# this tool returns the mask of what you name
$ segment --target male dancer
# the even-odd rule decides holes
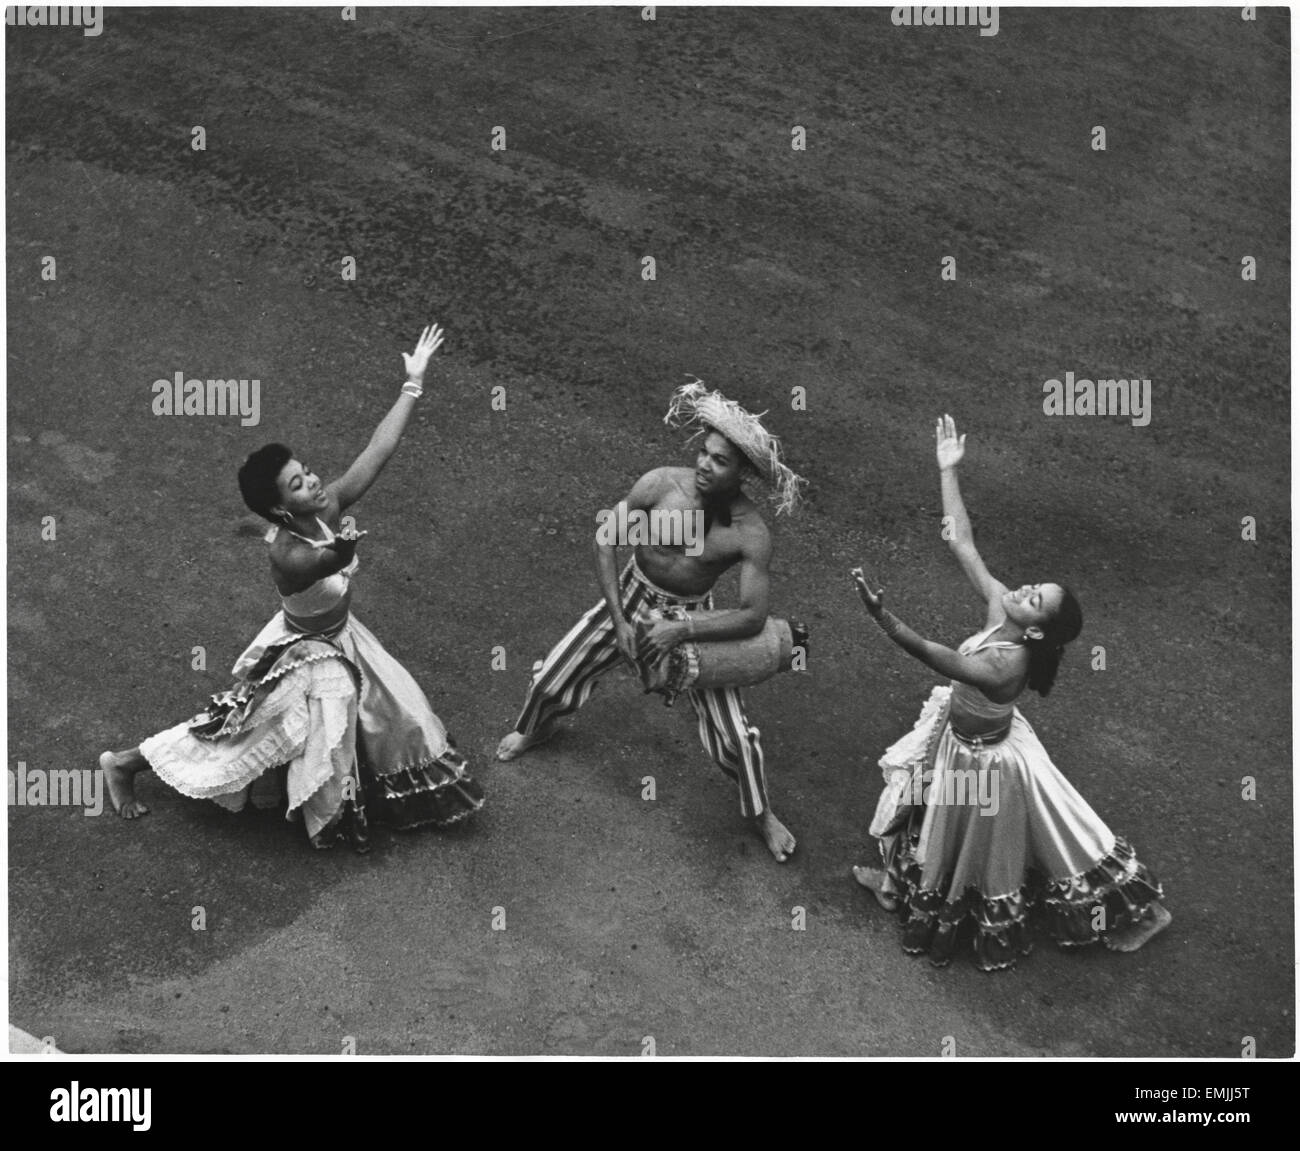
[[[676,542],[641,543],[620,577],[614,545],[599,531],[594,544],[596,573],[604,600],[592,608],[536,668],[517,726],[499,744],[496,758],[511,761],[551,736],[557,720],[574,712],[587,701],[597,678],[624,660],[634,668],[640,661],[655,662],[683,640],[714,641],[745,638],[761,632],[768,618],[770,534],[755,504],[741,488],[746,479],[765,486],[779,500],[777,512],[793,510],[802,480],[782,462],[778,442],[753,415],[696,381],[677,390],[665,422],[697,426],[702,437],[695,468],[665,467],[647,473],[632,487],[619,522],[666,513],[676,517],[703,516],[703,548],[688,548],[683,531]],[[777,862],[785,862],[796,847],[795,838],[772,811],[767,794],[759,732],[746,719],[739,688],[688,690],[705,750],[739,787],[742,814],[751,820]],[[711,589],[724,570],[740,564],[740,606],[710,619],[658,620],[646,632],[639,650],[634,623],[651,624],[650,610],[679,604],[688,613],[712,607]]]

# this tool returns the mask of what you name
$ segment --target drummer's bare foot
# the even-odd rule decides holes
[[[147,762],[136,749],[119,753],[105,751],[99,758],[99,766],[103,773],[111,801],[118,814],[125,819],[134,819],[149,813],[148,806],[134,796],[134,777],[137,772],[148,768]]]
[[[1173,916],[1159,903],[1153,903],[1140,920],[1104,938],[1105,945],[1111,950],[1123,952],[1132,952],[1139,949],[1157,934],[1169,926]]]
[[[883,869],[855,865],[852,869],[852,874],[858,883],[872,892],[880,906],[887,911],[895,911],[898,906],[898,897],[886,889],[888,875]]]
[[[796,847],[796,839],[769,808],[754,819],[757,829],[776,861],[782,863],[786,862]]]
[[[509,761],[520,757],[533,747],[546,742],[552,733],[548,731],[538,731],[527,735],[516,731],[512,731],[500,741],[496,753],[496,759],[502,761]]]

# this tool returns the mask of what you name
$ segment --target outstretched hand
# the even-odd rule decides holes
[[[853,578],[855,588],[868,611],[874,617],[878,617],[883,610],[883,588],[872,591],[861,568],[853,568],[850,573]]]
[[[357,545],[368,533],[364,531],[359,531],[353,526],[344,526],[335,534],[332,546],[334,551],[345,558],[349,558],[355,554]]]
[[[939,468],[943,470],[955,467],[964,457],[965,434],[958,436],[953,418],[946,414],[943,418],[936,420],[936,455]]]
[[[425,370],[433,352],[442,344],[444,337],[443,330],[435,324],[430,324],[422,333],[413,353],[402,353],[408,379],[416,383],[422,383]]]

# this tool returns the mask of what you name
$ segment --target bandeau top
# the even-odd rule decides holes
[[[343,622],[349,610],[351,577],[359,568],[359,559],[355,555],[350,563],[344,568],[315,582],[301,591],[280,597],[287,621],[303,631],[331,630]],[[317,522],[327,538],[318,540],[310,539],[290,530],[289,534],[318,549],[328,546],[336,540],[335,533],[317,517]],[[289,530],[276,528],[268,534],[268,540],[273,540],[278,530]]]
[[[1014,702],[999,703],[990,699],[976,687],[954,680],[952,684],[951,707],[957,718],[976,718],[982,720],[1009,720],[1015,708]],[[1007,641],[987,642],[985,638],[1001,626],[1000,622],[966,640],[958,649],[960,654],[969,656],[989,648],[1014,649],[1021,645]]]

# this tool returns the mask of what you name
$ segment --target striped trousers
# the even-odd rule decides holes
[[[598,678],[622,662],[608,605],[603,601],[588,611],[536,667],[515,731],[528,735],[547,729],[557,720],[573,713],[588,700]],[[753,817],[769,809],[759,730],[748,723],[738,688],[690,690],[686,694],[696,714],[700,739],[706,751],[723,772],[738,784],[742,814]],[[695,599],[675,595],[657,587],[643,575],[633,559],[620,576],[620,600],[625,617],[631,622],[650,622],[649,610],[678,604],[688,611],[711,608],[711,594]]]

